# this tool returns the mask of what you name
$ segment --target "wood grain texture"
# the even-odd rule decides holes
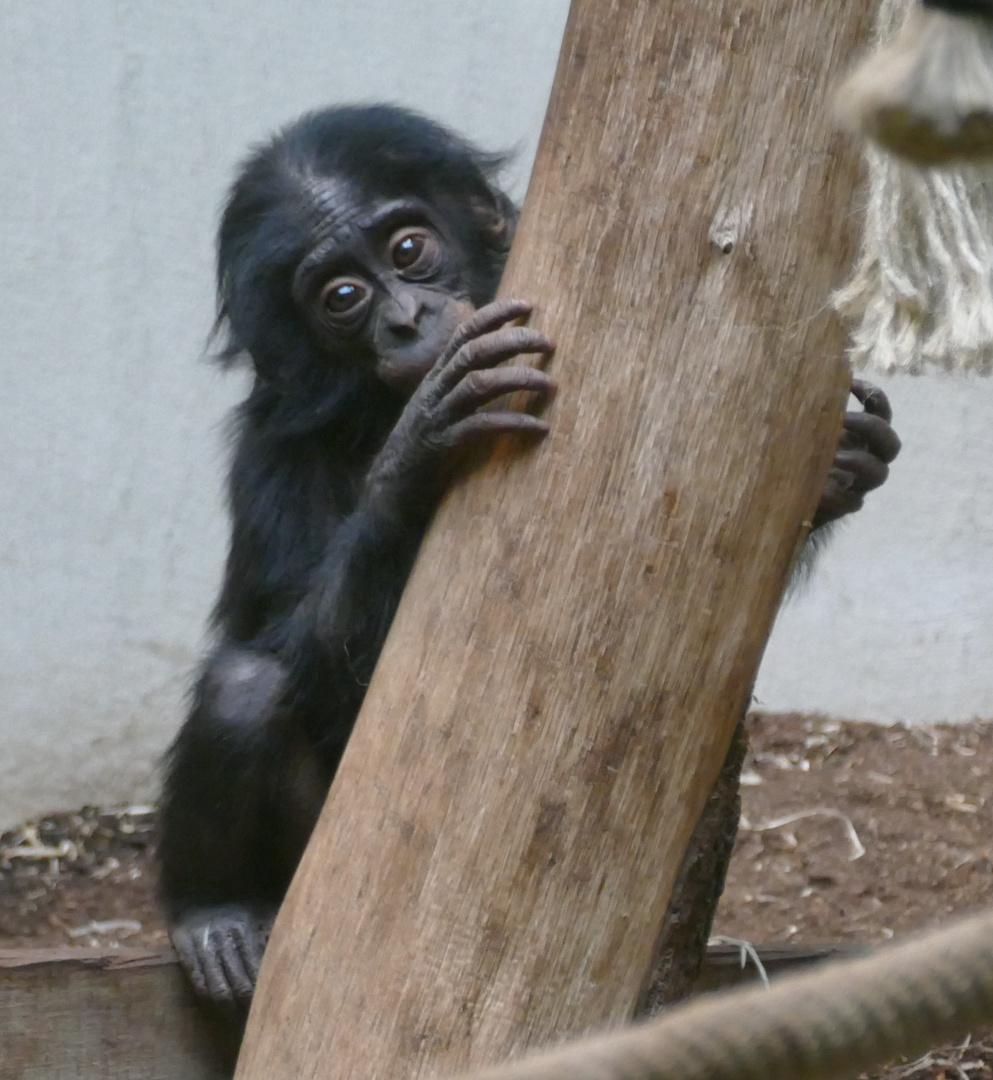
[[[215,1024],[194,999],[172,951],[49,949],[43,950],[0,950],[0,1080],[223,1080],[233,1072],[235,1049],[232,1032]]]
[[[680,857],[742,711],[792,561],[836,446],[847,377],[842,364],[843,337],[825,304],[848,248],[854,161],[824,115],[830,81],[868,30],[866,0],[763,0],[670,4],[649,0],[574,0],[527,203],[501,293],[536,299],[535,322],[558,340],[552,436],[529,452],[507,442],[445,501],[418,560],[331,794],[270,942],[237,1073],[239,1080],[435,1076],[502,1060],[526,1048],[627,1020],[642,988]]]
[[[173,951],[74,949],[0,950],[0,1080],[223,1080],[233,1072],[236,1032],[212,1018],[192,996]],[[812,966],[832,957],[857,954],[858,946],[759,946],[757,951],[770,978]],[[697,990],[712,990],[754,981],[758,977],[752,964],[742,968],[738,948],[717,945],[709,949]]]

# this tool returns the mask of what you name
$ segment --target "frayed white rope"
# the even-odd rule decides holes
[[[835,307],[850,326],[852,364],[857,369],[879,372],[942,370],[988,374],[993,372],[993,165],[925,170],[902,164],[889,155],[867,147],[868,197],[864,215],[862,245],[852,278],[834,297]],[[888,41],[917,0],[882,0],[877,25],[877,43]]]

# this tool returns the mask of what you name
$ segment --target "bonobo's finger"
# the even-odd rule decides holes
[[[839,450],[834,457],[834,467],[849,473],[854,477],[850,489],[863,493],[873,490],[883,484],[888,476],[889,470],[887,465],[871,453],[860,450]]]
[[[254,991],[255,981],[250,972],[243,953],[244,944],[243,933],[244,927],[230,927],[220,935],[215,954],[219,959],[231,996],[240,1003],[250,1003]]]
[[[852,378],[851,392],[862,405],[868,413],[878,416],[888,423],[892,418],[892,410],[887,397],[881,388],[865,380]]]
[[[862,508],[864,494],[855,487],[855,475],[839,468],[832,468],[813,520],[813,528],[816,529]]]
[[[446,365],[464,345],[485,333],[498,329],[509,321],[529,315],[533,308],[531,302],[515,299],[501,299],[486,305],[476,311],[458,327],[453,336],[436,363],[436,368]]]
[[[192,934],[184,929],[180,928],[175,928],[170,935],[171,942],[179,958],[180,962],[197,992],[202,996],[208,996],[207,980],[201,961],[201,951]]]
[[[264,953],[271,935],[275,919],[275,915],[261,915],[256,922],[257,932],[256,942],[259,948]]]
[[[437,391],[447,393],[470,371],[493,367],[516,356],[529,354],[548,355],[554,350],[554,343],[545,334],[526,326],[510,326],[485,334],[462,346],[447,367],[437,371],[434,380]]]
[[[542,436],[546,435],[550,429],[548,423],[528,413],[511,410],[493,410],[475,413],[454,425],[446,431],[444,437],[445,445],[454,449],[463,446],[480,438],[513,432]]]
[[[825,494],[817,508],[812,524],[813,529],[817,529],[861,509],[864,502],[863,496],[852,492],[839,491],[829,496]]]
[[[527,391],[548,394],[555,390],[556,384],[552,377],[542,370],[526,366],[513,366],[501,368],[470,371],[443,400],[440,417],[445,421],[460,419],[484,404],[506,394],[518,391]]]
[[[213,943],[202,955],[202,961],[205,980],[205,996],[216,1004],[231,1007],[235,1006],[237,1000],[227,972],[222,960],[222,951]]]
[[[897,434],[885,419],[867,412],[847,412],[844,417],[843,425],[846,432],[860,440],[865,448],[887,464],[893,461],[901,449],[901,441]],[[852,444],[843,442],[843,448],[856,448]]]
[[[848,491],[855,486],[855,478],[854,474],[843,469],[833,466],[829,473],[822,498],[829,498],[833,493]]]
[[[239,927],[236,936],[238,951],[252,988],[257,982],[269,928],[263,928],[260,924],[254,923]]]

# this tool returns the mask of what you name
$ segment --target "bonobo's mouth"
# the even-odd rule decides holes
[[[379,379],[394,390],[410,394],[418,386],[424,377],[434,366],[441,353],[436,342],[426,342],[399,352],[395,352],[379,357],[376,366],[376,373]]]
[[[425,313],[418,326],[416,339],[392,348],[383,349],[376,363],[376,375],[391,388],[408,394],[413,392],[427,373],[431,370],[448,345],[461,322],[472,310],[471,305],[460,303],[446,303],[442,309]]]

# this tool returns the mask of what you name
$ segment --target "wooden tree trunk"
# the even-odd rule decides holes
[[[683,849],[715,778],[742,710],[790,568],[836,446],[846,385],[842,335],[826,306],[847,242],[852,171],[824,113],[829,82],[865,28],[865,0],[759,0],[672,4],[649,0],[574,0],[531,188],[501,293],[537,299],[536,321],[558,340],[552,435],[530,454],[504,442],[483,470],[453,490],[442,507],[415,568],[335,784],[270,942],[239,1066],[240,1080],[413,1077],[451,1073],[628,1018],[643,987]]]

